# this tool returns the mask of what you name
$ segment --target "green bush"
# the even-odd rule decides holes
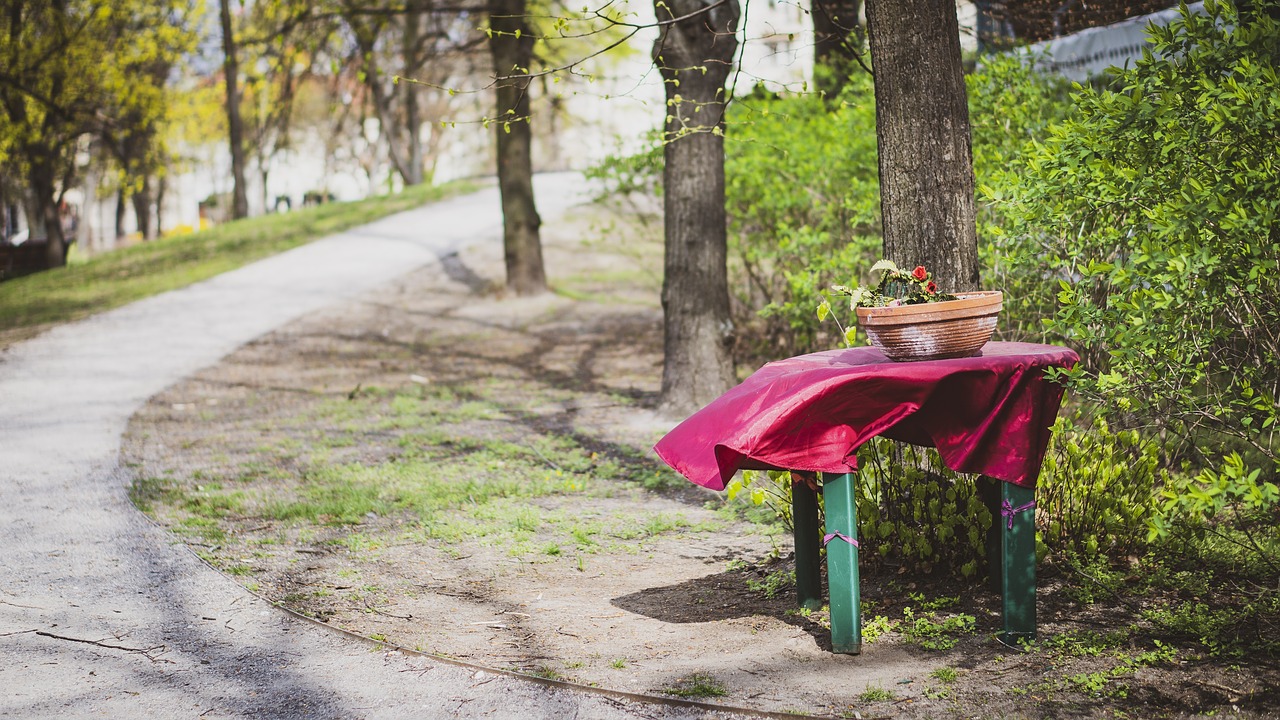
[[[1171,456],[1207,468],[1233,448],[1273,476],[1280,459],[1274,431],[1280,382],[1280,291],[1280,142],[1280,24],[1263,11],[1241,18],[1230,5],[1209,1],[1202,16],[1185,13],[1178,23],[1152,30],[1154,52],[1115,78],[1119,91],[1080,88],[1075,95],[1076,114],[1053,128],[1049,139],[1037,145],[1025,165],[998,176],[985,190],[1001,206],[1005,225],[997,243],[1029,273],[1040,273],[1058,284],[1058,308],[1047,320],[1047,331],[1081,350],[1084,361],[1069,377],[1074,388],[1132,427],[1142,424],[1188,441]],[[1278,7],[1272,0],[1254,6]]]
[[[1052,553],[1069,553],[1091,557],[1103,554],[1116,556],[1141,550],[1154,510],[1153,491],[1157,478],[1165,475],[1159,468],[1159,449],[1157,444],[1133,430],[1113,431],[1102,416],[1087,424],[1078,413],[1074,419],[1061,418],[1055,423],[1037,487],[1036,499],[1040,517],[1040,539]]]
[[[1035,142],[1047,138],[1050,126],[1071,116],[1072,108],[1068,83],[1057,76],[1042,74],[1014,55],[984,57],[982,69],[967,76],[974,170],[980,201],[989,183],[996,179],[1017,180],[1003,173],[1024,163],[1027,154],[1035,149]],[[982,287],[1004,291],[1003,308],[996,338],[1010,341],[1043,342],[1047,339],[1042,319],[1054,312],[1057,283],[1045,275],[1036,244],[1004,242],[1005,204],[977,202],[976,207]]]
[[[869,78],[862,73],[851,79],[840,99],[832,108],[817,95],[775,97],[758,94],[732,105],[726,142],[726,201],[730,221],[731,267],[739,357],[752,362],[837,347],[842,339],[835,328],[814,322],[813,309],[833,283],[847,283],[854,272],[864,272],[880,254],[879,195],[874,96]]]
[[[859,469],[855,480],[861,563],[867,566],[890,565],[925,572],[940,571],[974,578],[985,565],[985,536],[993,518],[976,494],[975,482],[946,468],[935,451],[876,438],[859,449]],[[730,499],[746,492],[752,504],[769,508],[787,528],[793,527],[791,512],[791,474],[786,472],[745,471],[726,488]]]
[[[884,562],[927,573],[937,569],[967,577],[976,577],[985,565],[985,536],[992,523],[991,515],[978,496],[974,480],[946,468],[936,451],[877,438],[860,448],[857,493],[859,532],[864,556],[873,562]]]

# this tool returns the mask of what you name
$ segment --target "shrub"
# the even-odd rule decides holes
[[[1153,52],[1115,77],[1119,92],[1081,88],[1076,94],[1077,113],[1053,129],[1050,138],[1036,147],[1025,166],[1003,174],[989,189],[988,195],[1002,205],[1006,226],[999,243],[1030,272],[1041,272],[1059,284],[1058,306],[1045,329],[1080,349],[1085,360],[1069,377],[1076,391],[1109,409],[1127,425],[1146,424],[1188,441],[1171,459],[1186,458],[1199,467],[1214,465],[1224,448],[1240,450],[1248,464],[1263,464],[1273,476],[1280,459],[1274,434],[1280,378],[1280,296],[1275,283],[1280,274],[1280,97],[1280,24],[1264,11],[1241,17],[1230,5],[1209,1],[1202,16],[1186,13],[1169,28],[1152,27]],[[1276,9],[1276,0],[1254,4]]]
[[[1094,418],[1091,424],[1083,421],[1078,412],[1075,418],[1059,418],[1055,425],[1036,490],[1037,506],[1042,517],[1040,538],[1050,551],[1094,557],[1100,554],[1119,555],[1140,550],[1154,510],[1153,490],[1158,477],[1163,476],[1159,468],[1159,449],[1156,443],[1132,430],[1113,431],[1103,417]]]
[[[1017,181],[1004,173],[1011,167],[1021,166],[1038,141],[1047,138],[1050,126],[1071,116],[1072,107],[1068,82],[1056,76],[1040,73],[1015,55],[986,56],[982,69],[967,76],[974,171],[980,200],[991,189],[986,185],[1001,178]],[[997,339],[1043,343],[1047,336],[1041,319],[1053,313],[1057,286],[1045,273],[1034,243],[1006,243],[1003,230],[1007,220],[1003,204],[978,202],[976,206],[982,287],[1004,291],[1004,302]]]
[[[840,333],[813,321],[813,310],[832,283],[848,283],[854,269],[868,268],[880,254],[879,191],[874,102],[870,79],[862,73],[852,78],[834,108],[817,95],[774,97],[758,94],[733,105],[726,142],[726,190],[730,229],[735,320],[739,333],[738,357],[752,362],[839,346]]]
[[[985,564],[985,535],[993,519],[977,495],[975,482],[946,468],[935,451],[899,443],[877,437],[859,449],[859,469],[855,481],[861,563],[870,566],[889,564],[927,573],[936,570],[974,578]],[[745,491],[754,505],[768,507],[788,529],[793,527],[791,515],[791,474],[774,471],[745,471],[726,487],[730,500]]]

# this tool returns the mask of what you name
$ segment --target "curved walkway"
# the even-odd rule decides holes
[[[129,476],[117,463],[120,440],[129,418],[149,397],[201,367],[213,364],[237,347],[301,315],[354,296],[399,275],[445,257],[468,242],[500,242],[501,223],[497,191],[492,189],[386,218],[195,285],[50,331],[0,354],[0,717],[326,717],[661,718],[702,716],[701,711],[625,702],[379,650],[282,613],[211,569],[135,510],[125,494]],[[539,176],[535,186],[544,218],[554,218],[579,201],[580,175]]]

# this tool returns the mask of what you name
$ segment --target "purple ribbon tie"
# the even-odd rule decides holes
[[[858,541],[854,538],[839,532],[834,532],[824,535],[823,544],[825,546],[835,539],[839,538],[856,548],[860,547]]]
[[[1015,508],[1009,500],[1003,500],[1001,507],[1001,515],[1007,519],[1007,529],[1012,530],[1014,522],[1014,516],[1018,513],[1028,510],[1033,510],[1036,506],[1034,500]]]

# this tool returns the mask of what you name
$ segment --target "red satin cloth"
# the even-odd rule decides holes
[[[782,469],[844,473],[856,470],[856,449],[877,435],[918,445],[936,447],[947,467],[959,472],[976,473],[1031,488],[1035,485],[1064,388],[1043,378],[1047,367],[1073,367],[1079,357],[1067,348],[1035,344],[991,342],[976,357],[918,362],[892,362],[873,346],[823,352],[770,362],[739,385],[684,421],[658,442],[654,449],[667,464],[696,484],[721,491],[738,469]]]

